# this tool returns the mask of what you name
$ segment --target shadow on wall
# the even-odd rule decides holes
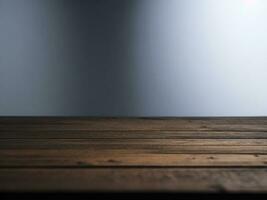
[[[267,3],[263,0],[227,0],[221,1],[203,0],[85,0],[0,0],[0,89],[0,115],[76,115],[99,116],[218,116],[267,115],[267,94],[266,89],[267,81],[266,58],[265,53],[267,49],[267,15],[266,11]]]

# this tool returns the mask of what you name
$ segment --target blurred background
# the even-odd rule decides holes
[[[267,0],[95,0],[0,0],[0,116],[152,116],[267,116]]]

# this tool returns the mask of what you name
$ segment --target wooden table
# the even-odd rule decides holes
[[[98,118],[42,117],[35,118],[4,117],[0,119],[0,192],[7,192],[130,192],[230,192],[267,192],[267,118]]]

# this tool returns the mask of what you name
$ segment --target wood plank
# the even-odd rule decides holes
[[[153,151],[157,150],[161,150],[166,153],[170,151],[173,153],[180,153],[184,151],[196,150],[196,148],[200,152],[203,150],[209,149],[213,151],[219,150],[227,146],[226,151],[233,150],[242,153],[242,151],[246,154],[249,150],[256,151],[260,151],[259,153],[265,154],[267,150],[267,139],[0,139],[0,149],[74,149],[103,150],[149,150]]]
[[[144,151],[132,150],[129,151],[125,150],[97,150],[93,151],[87,150],[62,150],[58,149],[52,150],[35,150],[30,149],[28,150],[0,150],[0,167],[101,167],[136,166],[140,167],[149,166],[159,166],[163,167],[178,166],[221,166],[223,167],[228,166],[267,166],[267,155],[251,154],[213,154],[210,150],[206,151],[206,154],[200,154],[195,150],[196,153],[178,154],[150,153]]]
[[[206,146],[239,146],[241,149],[241,146],[256,146],[261,147],[263,151],[267,149],[267,139],[0,139],[0,149],[7,149],[34,148],[38,149],[43,148],[62,148],[60,149],[67,148],[65,149],[71,148],[75,149],[86,148],[92,149],[93,148],[99,148],[108,149],[106,148],[115,149],[119,149],[123,148],[130,149],[128,148],[137,149],[153,149],[162,148],[160,149],[169,148],[174,148],[181,146]]]
[[[0,153],[6,150],[8,151],[19,152],[23,150],[30,150],[33,152],[39,150],[60,150],[64,153],[65,150],[83,151],[84,150],[95,153],[95,152],[118,151],[126,153],[136,152],[140,153],[161,154],[205,154],[209,153],[218,154],[267,154],[267,148],[266,141],[256,140],[248,140],[244,139],[228,140],[221,139],[219,140],[207,139],[197,140],[199,139],[172,140],[168,139],[158,140],[153,139],[147,140],[136,139],[130,140],[106,140],[104,141],[100,139],[85,140],[75,139],[38,140],[34,139],[29,140],[19,139],[21,140],[13,139],[0,139]]]
[[[51,131],[41,130],[36,131],[30,130],[18,130],[14,131],[0,131],[0,139],[267,139],[267,132],[256,132],[220,131],[98,131],[76,130],[68,130],[60,131],[49,130]]]
[[[126,131],[137,130],[142,131],[146,130],[153,131],[168,130],[193,131],[195,130],[202,131],[260,131],[267,132],[267,118],[263,117],[255,118],[70,118],[72,117],[65,118],[59,117],[19,118],[0,117],[0,132],[22,130],[32,130],[36,131],[43,130],[49,131],[51,130],[62,131],[67,130],[108,131]]]
[[[0,191],[47,191],[87,191],[153,191],[204,192],[248,192],[267,191],[267,117],[247,118],[91,118],[33,117],[0,117]]]
[[[131,168],[127,169],[123,168],[107,169],[102,169],[16,169],[0,169],[0,192],[17,192],[21,191],[26,192],[71,192],[110,191],[117,191],[121,192],[130,191],[135,191],[190,192],[267,192],[267,169],[253,169],[249,168],[239,169],[200,169],[182,168],[176,169],[168,168],[164,169],[160,168]]]
[[[267,154],[267,139],[145,139],[147,140],[139,139],[109,139],[105,140],[101,139],[34,139],[0,139],[0,150],[15,150],[19,151],[24,150],[30,150],[34,151],[39,150],[86,150],[94,152],[97,151],[109,150],[107,151],[120,150],[129,153],[133,152],[157,154],[206,154],[208,153],[219,154]]]

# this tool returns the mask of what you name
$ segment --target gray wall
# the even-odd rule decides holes
[[[261,0],[98,0],[0,0],[0,115],[75,115],[98,116],[254,116],[267,115],[267,1]]]

